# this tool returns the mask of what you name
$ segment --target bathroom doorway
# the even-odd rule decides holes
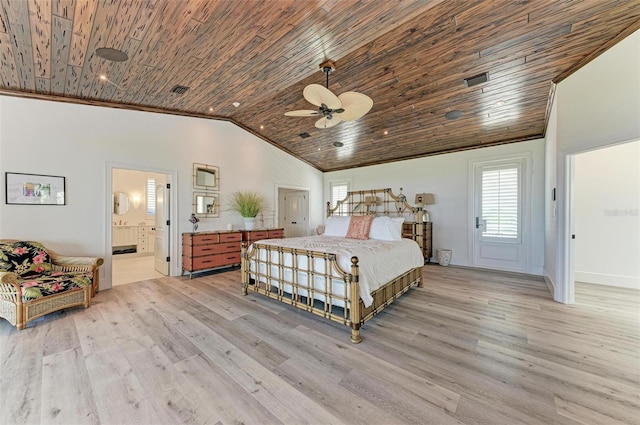
[[[169,221],[168,189],[158,192],[159,188],[166,188],[171,179],[171,175],[149,171],[120,168],[113,168],[111,174],[112,200],[111,251],[111,282],[114,286],[164,277],[169,274],[170,268],[168,263],[170,242],[170,233],[167,228]],[[162,267],[157,267],[158,258],[162,259]],[[161,243],[157,242],[158,236],[162,237]],[[159,218],[162,222],[158,223]]]

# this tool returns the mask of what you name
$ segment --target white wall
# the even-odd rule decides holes
[[[557,214],[554,224],[552,217],[547,217],[547,230],[555,225],[555,233],[547,231],[545,245],[549,254],[555,258],[555,268],[546,265],[545,271],[555,287],[554,299],[561,302],[570,303],[574,302],[573,285],[573,270],[565,266],[565,260],[571,256],[572,248],[569,236],[572,223],[570,207],[571,191],[569,175],[572,171],[572,163],[574,154],[598,148],[636,140],[640,138],[640,30],[631,35],[582,68],[558,85],[556,91],[556,103],[557,125],[554,132],[552,127],[547,129],[547,138],[555,138],[556,150],[556,164],[547,163],[551,173],[555,175],[557,192]]]
[[[434,193],[436,204],[427,206],[433,225],[433,252],[440,248],[453,249],[451,264],[467,266],[471,266],[473,262],[469,237],[473,230],[469,218],[473,206],[469,200],[469,161],[480,160],[528,152],[532,154],[533,161],[531,182],[532,192],[530,243],[528,249],[530,256],[528,273],[542,275],[543,257],[544,202],[543,198],[544,172],[544,139],[530,141],[422,158],[347,170],[325,173],[325,202],[330,199],[330,182],[351,180],[350,190],[357,190],[391,188],[397,195],[401,186],[411,205],[416,193]]]
[[[574,219],[575,243],[575,280],[585,282],[640,289],[640,140],[577,155],[575,159]]]
[[[275,205],[276,185],[292,185],[308,187],[310,191],[310,224],[312,228],[323,221],[322,173],[230,123],[203,119],[8,97],[0,97],[0,168],[4,171],[66,176],[67,205],[41,207],[0,204],[0,238],[20,238],[38,240],[55,250],[70,255],[101,255],[108,261],[101,273],[111,269],[109,248],[111,220],[111,167],[141,169],[167,174],[176,173],[177,179],[173,186],[177,194],[177,221],[178,233],[192,231],[188,221],[192,206],[192,162],[216,165],[220,170],[220,195],[224,206],[225,196],[236,190],[244,189],[260,191]],[[220,218],[201,219],[199,230],[225,229],[229,221],[239,228],[243,220],[234,213],[224,211]],[[103,280],[100,287],[109,287],[110,283]]]

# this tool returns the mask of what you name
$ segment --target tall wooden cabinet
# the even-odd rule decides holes
[[[191,279],[193,272],[240,264],[240,260],[242,233],[239,231],[211,231],[213,232],[182,233],[182,273],[189,272]]]
[[[425,261],[425,263],[430,262],[432,255],[432,222],[403,222],[403,237],[410,238],[416,241],[422,250]]]

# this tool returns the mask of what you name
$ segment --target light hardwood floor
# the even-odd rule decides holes
[[[356,345],[349,343],[349,329],[256,295],[241,297],[239,270],[196,278],[165,278],[117,287],[97,294],[90,309],[72,309],[45,317],[19,332],[0,319],[0,424],[412,424],[640,424],[640,301],[639,292],[579,284],[576,305],[568,306],[553,302],[542,280],[531,277],[427,265],[425,287],[410,292],[362,328],[363,343]]]
[[[112,286],[114,286],[152,279],[165,277],[160,273],[156,271],[154,263],[155,259],[153,255],[135,256],[118,255],[112,257]]]

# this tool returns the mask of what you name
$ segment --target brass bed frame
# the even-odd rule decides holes
[[[358,257],[352,257],[350,271],[342,270],[336,260],[336,254],[254,243],[249,250],[243,241],[241,264],[242,286],[242,294],[247,295],[249,290],[307,311],[351,327],[351,343],[361,343],[360,327],[369,320],[414,286],[422,287],[422,266],[407,271],[379,288],[372,293],[373,301],[371,306],[365,307],[359,295],[359,274]],[[327,202],[327,216],[336,215],[368,215],[407,216],[413,219],[420,216],[422,207],[414,207],[408,204],[404,195],[394,195],[389,188],[347,192],[347,196],[333,208]],[[306,276],[306,282],[312,282],[320,278],[324,283],[324,291],[315,290],[312,283],[307,287],[298,283],[300,274]],[[343,295],[338,296],[333,294],[332,280],[337,279],[344,283]],[[273,266],[277,267],[279,276],[288,273],[291,277],[290,281],[282,282],[272,275],[271,271]],[[299,267],[298,255],[306,257],[306,267]],[[291,265],[284,265],[283,257],[287,254],[291,255],[292,261]],[[272,263],[271,258],[274,253],[279,257],[278,264]],[[411,229],[421,235],[421,223]],[[264,260],[257,253],[262,250],[267,251]],[[255,270],[251,271],[250,263],[255,261]],[[316,300],[316,295],[321,295],[325,301]],[[334,301],[340,303],[345,307],[335,307]],[[288,293],[284,289],[284,285],[292,287]],[[409,235],[404,236],[416,239],[416,234]],[[318,262],[323,265],[318,268]]]

